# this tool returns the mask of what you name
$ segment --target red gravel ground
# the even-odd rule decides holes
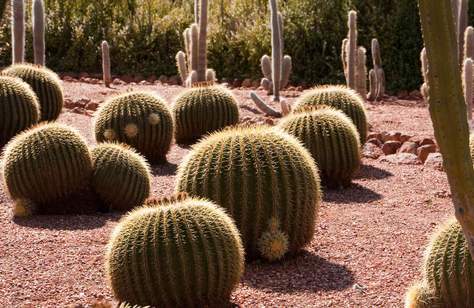
[[[243,307],[264,307],[286,306],[309,307],[402,307],[404,294],[408,286],[418,277],[423,248],[431,231],[453,213],[445,173],[425,168],[421,165],[401,166],[364,159],[362,168],[350,189],[325,192],[314,241],[299,255],[276,264],[254,263],[246,265],[246,272],[239,287],[233,295],[232,302]],[[120,218],[119,214],[99,214],[91,216],[38,216],[28,219],[12,220],[10,199],[0,189],[0,307],[67,307],[75,305],[90,305],[98,300],[112,300],[110,290],[106,284],[103,267],[104,248],[112,229]],[[371,125],[375,131],[394,130],[417,136],[433,136],[426,106],[408,101],[367,104]],[[173,146],[167,165],[153,167],[153,195],[162,196],[173,192],[176,168],[189,149]],[[121,86],[109,91],[98,85],[65,82],[66,97],[73,100],[84,97],[100,103],[109,93],[126,91],[130,86]],[[91,117],[64,111],[60,118],[60,122],[69,124],[79,129],[89,142],[93,143]],[[241,104],[242,118],[250,117],[264,120],[262,115],[256,114],[245,90],[233,90]],[[180,86],[135,86],[156,91],[169,101],[181,91]],[[293,96],[299,93],[286,93]]]

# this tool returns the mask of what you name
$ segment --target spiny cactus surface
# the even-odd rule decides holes
[[[108,99],[98,111],[95,121],[95,137],[98,142],[119,142],[127,144],[135,148],[138,152],[144,156],[152,163],[160,163],[166,161],[166,155],[170,148],[173,136],[174,126],[171,113],[166,104],[162,99],[150,93],[142,92],[130,92]]]
[[[125,211],[141,205],[149,195],[151,178],[149,167],[145,159],[130,148],[126,146],[118,144],[104,143],[97,146],[92,152],[93,165],[92,186],[104,202],[113,210]]]
[[[51,123],[35,127],[18,135],[8,144],[3,157],[3,176],[6,189],[14,200],[19,199],[27,199],[39,204],[46,206],[84,188],[89,182],[92,171],[92,160],[85,140],[74,130],[64,125]]]
[[[342,186],[346,187],[350,185],[353,176],[360,166],[360,146],[359,135],[356,128],[350,119],[341,111],[331,108],[324,108],[311,112],[291,115],[278,124],[280,128],[299,139],[311,153],[319,168],[323,185],[333,188]]]
[[[323,105],[329,106],[343,111],[354,123],[359,133],[361,143],[365,143],[367,135],[368,127],[367,117],[363,100],[358,93],[344,86],[330,86],[319,86],[310,91],[298,99],[293,110],[294,113],[298,113],[305,112],[320,108]]]
[[[244,262],[242,243],[237,229],[231,218],[221,209],[211,202],[199,199],[187,199],[182,201],[170,203],[153,203],[132,212],[121,221],[114,231],[108,246],[106,258],[106,270],[114,295],[118,300],[134,305],[160,307],[222,307],[228,303],[231,293],[238,283],[243,272]]]
[[[176,125],[176,132],[175,134],[177,143],[190,143],[200,138],[204,135],[231,125],[237,124],[239,120],[239,111],[237,103],[235,99],[231,93],[223,87],[215,86],[198,86],[190,89],[186,91],[177,98],[173,108],[173,113]]]
[[[41,107],[41,121],[53,121],[57,119],[63,107],[63,91],[59,77],[52,71],[43,67],[42,68],[28,64],[17,64],[5,69],[2,73],[4,75],[20,78],[21,79],[30,85],[37,96]]]
[[[197,144],[179,167],[176,192],[186,192],[192,196],[207,198],[212,200],[226,209],[236,221],[238,227],[241,232],[246,250],[246,256],[251,259],[262,257],[268,260],[276,260],[282,258],[286,252],[295,252],[312,240],[320,199],[320,184],[317,168],[310,154],[297,139],[281,131],[272,130],[267,127],[247,127],[229,129],[210,135]]]
[[[18,133],[30,127],[38,122],[40,117],[40,107],[36,96],[28,84],[24,83],[20,79],[4,76],[0,76],[0,147],[4,146],[8,141]]]

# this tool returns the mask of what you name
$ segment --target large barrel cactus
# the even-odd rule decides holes
[[[64,125],[56,124],[41,125],[17,135],[6,148],[2,162],[4,183],[9,194],[15,200],[22,200],[18,205],[24,204],[26,199],[39,205],[49,207],[71,194],[79,191],[88,185],[92,171],[92,163],[91,156],[85,141],[76,131]]]
[[[119,142],[127,144],[133,147],[149,161],[153,163],[161,163],[166,161],[166,155],[170,148],[173,136],[173,122],[171,113],[163,100],[152,93],[142,92],[129,92],[109,99],[103,105],[98,112],[95,123],[95,137],[98,142]]]
[[[31,89],[29,85],[23,82],[19,79],[5,76],[0,76],[0,148],[4,145],[13,137],[18,133],[30,127],[38,122],[40,118],[40,107],[35,94]]]
[[[176,132],[175,134],[177,143],[191,143],[199,139],[204,135],[234,124],[238,123],[239,119],[239,111],[237,103],[235,99],[231,93],[223,87],[215,86],[197,86],[186,91],[177,98],[173,108],[173,112],[176,125]]]
[[[33,90],[36,94],[41,107],[41,121],[55,121],[59,116],[63,107],[63,92],[60,79],[55,73],[48,69],[43,67],[39,67],[29,64],[15,64],[1,72],[4,75],[20,78],[31,86]]]
[[[287,252],[295,252],[310,242],[313,236],[320,199],[320,185],[317,167],[309,152],[293,137],[281,131],[273,130],[267,127],[230,128],[213,134],[198,143],[180,166],[178,173],[177,192],[186,192],[192,196],[207,198],[226,208],[235,220],[242,235],[247,257],[251,259],[261,257],[271,261],[279,259]]]
[[[297,100],[296,104],[293,110],[294,113],[299,113],[309,111],[320,108],[323,105],[329,106],[343,111],[354,123],[359,133],[361,143],[365,143],[367,136],[368,126],[367,117],[364,105],[364,101],[357,92],[347,87],[343,86],[326,85],[324,86],[317,87],[305,94]]]
[[[92,152],[93,166],[92,187],[106,204],[113,210],[125,211],[141,205],[148,198],[150,191],[151,176],[148,164],[144,158],[126,146],[117,144],[104,143],[98,145]]]
[[[291,115],[278,124],[280,128],[299,139],[311,153],[317,164],[321,173],[322,184],[332,188],[336,188],[342,186],[346,187],[350,185],[353,176],[360,166],[360,148],[359,135],[356,128],[350,119],[341,111],[329,107],[316,110],[312,112]]]
[[[111,287],[116,298],[121,302],[127,302],[130,306],[137,305],[141,306],[148,305],[155,307],[224,307],[229,300],[231,293],[238,283],[243,272],[244,262],[242,243],[237,229],[231,218],[221,209],[209,201],[188,198],[177,202],[148,202],[145,207],[135,210],[123,219],[115,229],[110,240],[106,255],[106,270]]]
[[[426,252],[423,270],[423,282],[415,286],[408,292],[406,306],[412,308],[445,307],[463,307],[470,308],[474,307],[474,301],[472,301],[472,294],[474,294],[474,266],[461,226],[455,219],[444,226],[433,238]]]

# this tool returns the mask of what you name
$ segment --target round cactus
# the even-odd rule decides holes
[[[97,146],[92,152],[93,165],[92,186],[103,201],[113,210],[125,211],[137,206],[141,206],[149,195],[151,178],[149,167],[145,159],[130,148],[117,144],[104,143]]]
[[[29,64],[15,64],[6,69],[1,73],[4,75],[19,78],[28,83],[36,94],[41,108],[41,121],[55,121],[59,116],[63,107],[63,92],[60,79],[53,71],[43,67],[39,67]]]
[[[294,113],[299,113],[309,111],[320,108],[323,105],[329,106],[343,111],[354,123],[359,133],[361,144],[366,142],[368,128],[367,117],[364,105],[364,101],[357,92],[345,86],[321,86],[315,88],[307,93],[297,100],[296,104],[293,110]]]
[[[228,129],[210,135],[197,144],[179,167],[176,192],[185,192],[192,196],[207,198],[226,208],[235,220],[242,235],[247,257],[251,259],[261,257],[271,261],[280,259],[286,252],[295,252],[310,242],[314,233],[315,222],[320,201],[320,185],[317,167],[309,152],[293,137],[281,131],[256,126],[251,127]]]
[[[241,239],[233,221],[224,211],[209,201],[188,198],[177,202],[148,202],[145,207],[133,211],[124,218],[114,230],[108,246],[106,258],[106,270],[113,293],[120,302],[126,302],[130,305],[165,307],[221,307],[227,303],[243,272],[244,260]]]
[[[360,167],[360,148],[359,135],[356,128],[350,119],[342,112],[332,108],[329,107],[316,110],[311,112],[291,115],[278,124],[280,128],[299,139],[311,153],[319,168],[323,185],[330,187],[350,186],[353,175]]]
[[[173,108],[173,112],[176,125],[176,129],[175,136],[178,143],[191,143],[199,139],[204,135],[238,123],[239,119],[239,111],[237,103],[232,94],[224,88],[219,86],[197,86],[186,91],[177,98]]]
[[[13,200],[19,200],[18,204],[29,204],[24,200],[29,200],[39,205],[52,206],[51,204],[79,191],[88,185],[92,171],[92,163],[91,156],[85,141],[76,131],[64,125],[52,124],[41,125],[19,134],[10,142],[6,148],[3,159],[3,177],[6,188]]]
[[[4,145],[13,137],[18,133],[30,127],[38,122],[40,118],[40,107],[35,94],[32,90],[29,85],[23,82],[19,79],[5,76],[0,76],[0,148]]]
[[[457,221],[453,219],[435,234],[426,252],[423,273],[423,283],[412,288],[408,294],[407,299],[407,306],[420,308],[423,307],[474,307],[474,302],[466,302],[474,293],[474,266],[461,226]]]
[[[127,144],[133,147],[149,161],[153,163],[160,163],[166,161],[166,155],[170,148],[173,136],[173,122],[171,113],[165,103],[162,99],[150,93],[142,92],[131,92],[122,94],[107,100],[99,110],[95,122],[95,137],[98,142],[119,142]]]

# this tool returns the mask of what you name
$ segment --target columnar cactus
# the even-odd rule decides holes
[[[203,83],[201,82],[214,83],[216,74],[214,70],[207,68],[207,38],[208,16],[208,0],[201,0],[197,1],[194,1],[195,19],[195,23],[193,24],[183,32],[185,52],[179,51],[176,56],[177,67],[183,84],[187,87],[191,87],[197,82]]]
[[[357,21],[357,13],[354,11],[350,11],[348,17],[348,29],[349,27],[347,46],[346,44],[347,52],[346,50],[347,58],[347,86],[352,89],[356,89],[356,77],[357,71],[356,73],[357,55],[358,46],[357,44],[358,40]]]
[[[467,116],[469,120],[472,120],[472,107],[474,91],[474,83],[473,76],[474,72],[473,61],[471,58],[467,58],[464,62],[462,75],[464,95],[465,100],[467,108]]]
[[[366,140],[368,128],[367,117],[363,100],[358,93],[344,86],[330,86],[321,86],[317,87],[300,97],[297,101],[293,113],[299,113],[309,111],[320,108],[322,106],[329,106],[343,111],[354,123],[360,135],[360,142],[363,144]]]
[[[474,265],[460,224],[453,219],[435,234],[426,252],[423,270],[423,281],[415,286],[407,293],[406,302],[406,307],[413,308],[444,307],[463,307],[470,308],[474,307],[474,302],[471,300],[474,293]]]
[[[0,147],[4,146],[10,139],[20,132],[30,127],[38,122],[40,118],[40,106],[36,96],[28,84],[24,83],[20,79],[4,76],[0,76]]]
[[[474,29],[472,26],[468,26],[470,27],[467,27],[464,35],[464,58],[462,59],[466,60],[468,58],[474,59]]]
[[[421,65],[422,74],[424,82],[421,87],[420,91],[423,97],[427,102],[428,99],[428,93],[429,85],[428,87],[429,82],[428,77],[428,60],[426,50],[426,48],[423,48],[420,55]]]
[[[138,206],[142,205],[150,193],[150,189],[151,177],[149,167],[145,159],[133,150],[124,145],[105,143],[97,146],[92,152],[93,166],[92,187],[104,202],[113,210],[126,211]]]
[[[109,99],[104,103],[98,111],[95,120],[95,137],[98,142],[119,142],[127,144],[133,147],[149,161],[153,163],[161,163],[166,161],[166,155],[170,148],[173,136],[174,125],[171,113],[166,104],[162,99],[150,93],[142,92],[129,92]]]
[[[41,66],[45,66],[45,18],[44,5],[43,0],[34,0],[32,8],[33,31],[34,63]]]
[[[186,192],[191,196],[207,198],[224,207],[235,220],[241,233],[246,250],[246,256],[251,259],[262,257],[271,261],[281,259],[287,252],[295,252],[310,242],[313,236],[315,224],[320,202],[320,182],[316,165],[310,154],[297,139],[281,131],[258,126],[241,128],[227,129],[207,137],[197,144],[179,167],[177,179],[176,192]]]
[[[350,186],[353,175],[359,169],[361,157],[359,135],[356,128],[351,120],[341,111],[329,107],[319,109],[315,111],[291,115],[278,124],[280,128],[299,139],[310,152],[315,160],[319,168],[323,185],[332,188],[346,187]]]
[[[24,0],[12,0],[12,64],[20,63],[24,63],[25,45],[25,11]]]
[[[237,285],[243,273],[244,259],[242,243],[237,229],[231,218],[220,208],[211,202],[200,199],[185,199],[187,200],[170,203],[149,203],[144,207],[132,212],[122,219],[113,232],[106,253],[106,271],[114,296],[121,302],[130,303],[128,307],[149,305],[155,307],[223,307],[229,304],[230,295]]]
[[[2,74],[9,76],[16,77],[21,79],[30,85],[37,96],[41,107],[41,121],[53,121],[57,119],[62,110],[64,98],[63,97],[63,91],[59,77],[52,71],[44,67],[38,67],[28,64],[17,64],[11,66],[3,71]]]
[[[370,89],[370,92],[367,99],[372,100],[381,99],[385,94],[385,73],[382,67],[382,62],[381,57],[380,46],[378,40],[374,38],[372,41],[371,46],[372,55],[373,63],[373,70],[375,74],[375,84],[374,82],[375,87]]]
[[[112,81],[111,72],[110,51],[108,42],[104,40],[101,44],[102,60],[103,80],[106,87],[109,87]]]
[[[239,120],[239,109],[236,101],[231,92],[224,88],[219,86],[198,86],[190,89],[181,94],[177,99],[173,107],[173,114],[176,127],[175,135],[177,143],[190,143],[196,141],[204,135],[210,133],[228,126],[237,124]]]
[[[85,141],[79,134],[68,126],[52,123],[35,127],[16,136],[8,145],[4,153],[2,170],[5,187],[12,199],[21,203],[28,200],[47,210],[47,207],[52,207],[54,203],[61,200],[71,194],[79,191],[88,185],[92,171],[92,163],[91,156]]]
[[[358,48],[357,58],[356,73],[357,78],[356,79],[356,90],[361,96],[363,98],[367,97],[367,67],[366,63],[367,59],[366,54],[366,49],[362,46]]]

